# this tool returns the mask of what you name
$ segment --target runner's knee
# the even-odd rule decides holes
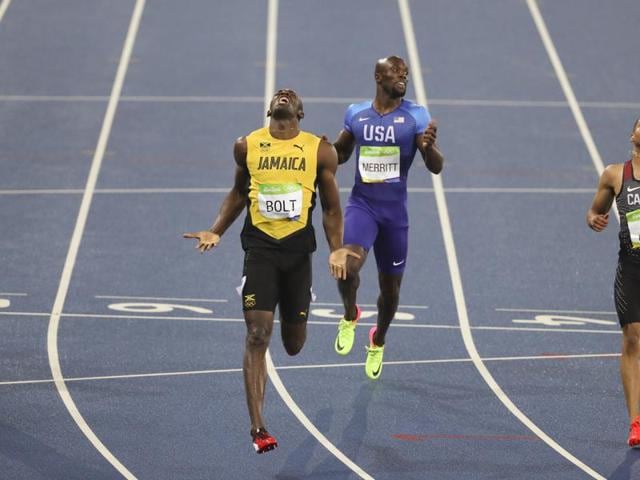
[[[293,356],[297,355],[302,349],[305,343],[305,339],[296,339],[292,340],[290,339],[283,342],[285,349],[288,355]]]
[[[258,347],[262,347],[268,345],[270,337],[270,333],[267,328],[259,326],[252,326],[247,328],[246,342],[247,346]]]
[[[306,323],[302,322],[291,323],[287,323],[283,317],[283,323],[281,333],[283,345],[288,355],[293,356],[298,354],[302,349],[306,340]]]
[[[624,331],[622,343],[622,354],[627,355],[640,356],[640,333],[639,329],[634,328],[632,329],[627,329]]]

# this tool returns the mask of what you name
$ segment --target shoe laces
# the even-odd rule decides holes
[[[375,345],[371,346],[365,346],[365,348],[370,356],[375,358],[376,357],[382,354],[384,350],[384,346],[380,346]]]
[[[258,439],[258,438],[262,439],[266,438],[270,436],[267,430],[263,428],[259,428],[251,431],[251,434],[254,439]]]
[[[353,321],[348,320],[344,319],[341,319],[338,326],[339,331],[351,330],[355,328],[355,322]]]

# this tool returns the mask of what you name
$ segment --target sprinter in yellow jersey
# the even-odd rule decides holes
[[[331,143],[312,134],[300,130],[299,123],[304,116],[302,101],[293,90],[283,89],[274,94],[268,113],[269,125],[235,141],[234,152],[236,168],[234,185],[223,201],[212,227],[208,230],[183,234],[185,238],[198,239],[197,249],[204,252],[216,246],[223,234],[247,206],[248,210],[240,239],[245,252],[242,295],[243,309],[247,329],[243,369],[253,445],[258,454],[277,448],[277,440],[266,431],[262,411],[267,374],[265,356],[273,329],[275,306],[279,306],[281,321],[281,338],[288,354],[295,355],[302,349],[306,339],[306,325],[311,297],[311,254],[316,248],[315,235],[311,219],[317,184],[323,215],[323,226],[330,249],[329,270],[334,279],[346,279],[346,256],[360,257],[356,254],[342,247],[343,221],[335,175],[338,163],[337,154]]]

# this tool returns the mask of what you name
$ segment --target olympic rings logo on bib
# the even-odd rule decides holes
[[[273,219],[286,219],[295,220],[301,216],[303,199],[302,188],[302,184],[260,184],[258,192],[258,205],[261,215],[266,218]]]
[[[400,148],[397,146],[361,146],[359,153],[359,163],[358,167],[361,178],[364,183],[398,182],[400,175]]]

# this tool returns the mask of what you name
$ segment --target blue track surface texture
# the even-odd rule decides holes
[[[640,111],[638,44],[640,5],[636,0],[383,0],[178,1],[170,0],[0,0],[0,477],[8,479],[150,479],[402,480],[517,479],[521,480],[640,479],[640,454],[626,447],[628,421],[618,371],[620,332],[613,306],[612,287],[617,251],[617,222],[599,236],[588,229],[584,219],[596,187],[599,166],[628,159],[630,130]],[[420,61],[421,71],[412,68],[407,97],[425,102],[439,125],[438,143],[447,158],[439,187],[418,159],[409,177],[410,240],[400,310],[387,337],[384,373],[376,383],[366,379],[363,366],[369,326],[375,323],[377,284],[374,258],[364,267],[359,299],[364,311],[350,357],[336,357],[332,344],[342,309],[336,286],[326,270],[327,251],[318,211],[315,216],[319,247],[314,257],[314,301],[304,350],[294,358],[286,354],[275,331],[269,353],[276,369],[266,387],[265,418],[281,446],[269,454],[254,455],[241,373],[245,328],[236,288],[241,277],[240,219],[231,227],[216,250],[200,256],[181,233],[209,226],[233,179],[232,145],[236,138],[264,125],[265,84],[273,73],[276,87],[293,87],[303,98],[306,115],[301,128],[336,138],[347,105],[374,96],[373,66],[378,58],[393,54]],[[356,168],[352,160],[338,170],[343,205]],[[269,39],[276,41],[273,57],[266,55]],[[552,47],[563,71],[551,62]]]

